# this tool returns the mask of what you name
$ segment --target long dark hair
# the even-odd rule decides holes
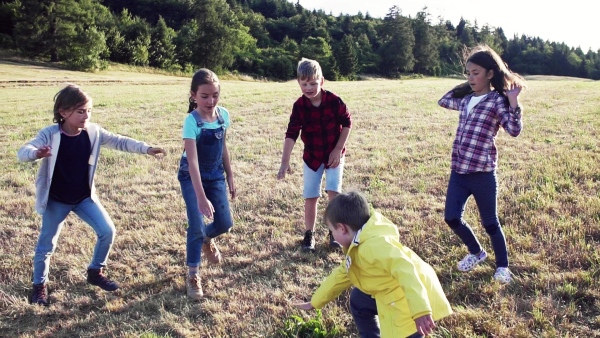
[[[195,72],[192,78],[191,87],[191,92],[196,92],[199,86],[206,84],[214,84],[220,88],[220,83],[218,78],[216,74],[212,71],[206,68],[202,68]],[[197,108],[197,104],[191,96],[189,99],[189,108],[188,113]]]
[[[54,96],[53,122],[61,124],[64,122],[64,117],[60,114],[61,110],[68,110],[76,108],[82,106],[91,101],[91,97],[86,93],[82,91],[80,87],[74,84],[69,83]]]
[[[525,81],[522,76],[509,70],[508,66],[503,62],[501,58],[493,49],[486,45],[479,45],[470,50],[466,50],[466,58],[465,65],[470,62],[484,68],[486,72],[493,71],[493,76],[490,81],[495,91],[496,91],[505,97],[505,91],[510,84],[517,83],[526,88]],[[453,88],[453,97],[463,97],[473,92],[467,82]]]

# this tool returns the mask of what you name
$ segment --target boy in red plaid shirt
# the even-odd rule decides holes
[[[326,179],[325,189],[330,200],[341,193],[344,162],[345,144],[349,136],[352,123],[350,114],[341,98],[333,93],[322,88],[324,81],[321,68],[317,61],[304,58],[298,63],[297,74],[297,79],[303,94],[294,104],[287,130],[284,145],[281,165],[278,174],[278,179],[284,179],[287,172],[292,173],[290,165],[290,157],[299,134],[304,144],[303,159],[304,164],[303,179],[304,183],[303,194],[305,201],[305,233],[301,248],[306,251],[315,251],[314,231],[318,198],[321,196],[321,183],[324,172]],[[333,248],[340,247],[329,231],[329,245]]]

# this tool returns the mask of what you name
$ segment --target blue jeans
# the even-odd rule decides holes
[[[483,226],[490,237],[491,242],[496,258],[496,267],[508,267],[508,255],[505,237],[500,224],[497,213],[497,178],[495,172],[480,172],[468,174],[458,174],[452,170],[450,178],[446,197],[445,210],[445,221],[464,243],[471,254],[476,254],[480,252],[482,248],[469,225],[463,218],[466,204],[471,194],[475,198]]]
[[[63,226],[65,218],[72,211],[84,221],[92,227],[97,236],[97,240],[92,259],[89,268],[92,269],[99,269],[105,266],[111,248],[116,234],[116,230],[114,225],[108,214],[101,204],[94,202],[91,198],[87,198],[81,202],[74,205],[61,203],[49,198],[46,210],[42,216],[42,224],[37,244],[35,250],[33,265],[33,283],[36,284],[46,283],[48,279],[50,259],[57,246],[57,241]]]
[[[351,290],[350,299],[350,309],[361,338],[380,338],[380,327],[377,315],[378,313],[375,299],[355,287]],[[408,338],[422,338],[423,336],[417,332],[407,337]]]
[[[225,180],[202,181],[204,191],[208,199],[212,204],[215,210],[213,215],[214,219],[212,223],[205,225],[204,218],[199,209],[195,191],[190,177],[188,172],[180,171],[178,176],[186,208],[188,221],[186,251],[187,259],[187,266],[192,267],[198,267],[201,263],[201,248],[205,237],[214,238],[229,231],[233,224],[228,198],[228,192]]]

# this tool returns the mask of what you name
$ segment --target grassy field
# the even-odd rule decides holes
[[[205,300],[193,303],[185,297],[185,209],[175,174],[182,149],[181,128],[187,106],[188,78],[112,70],[94,75],[0,61],[0,319],[0,337],[281,337],[286,320],[295,314],[306,320],[316,317],[315,312],[299,312],[290,303],[308,298],[325,276],[342,260],[342,254],[327,250],[324,225],[317,226],[318,251],[314,254],[301,253],[298,246],[303,226],[303,201],[301,195],[301,141],[296,145],[291,159],[296,172],[284,181],[275,180],[292,102],[301,94],[295,82],[273,83],[222,81],[222,104],[233,114],[228,141],[239,197],[231,203],[235,224],[232,232],[217,239],[225,260],[221,266],[202,266]],[[456,113],[437,107],[437,100],[459,80],[434,78],[400,81],[327,82],[325,87],[341,95],[353,114],[354,124],[348,145],[344,188],[362,190],[377,208],[397,224],[404,242],[435,268],[456,314],[439,322],[435,337],[600,337],[600,82],[531,78],[528,89],[522,96],[524,131],[517,139],[501,132],[497,140],[499,151],[499,212],[507,237],[514,282],[505,286],[492,281],[494,256],[469,274],[460,273],[454,266],[467,252],[443,221],[443,210],[453,136],[458,118]],[[95,244],[94,232],[74,215],[69,216],[51,263],[50,284],[52,305],[47,308],[27,304],[31,281],[31,262],[41,220],[33,211],[36,164],[16,162],[16,150],[52,120],[52,96],[68,81],[80,84],[94,99],[93,120],[109,130],[166,148],[168,155],[160,159],[103,149],[96,180],[99,196],[117,226],[117,237],[110,257],[108,273],[123,286],[116,293],[107,293],[85,283],[85,272]],[[329,330],[338,328],[340,337],[356,337],[345,294],[322,310],[323,325]],[[466,217],[490,253],[490,242],[479,222],[475,204],[471,199]]]

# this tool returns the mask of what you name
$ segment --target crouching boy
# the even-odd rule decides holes
[[[331,200],[325,211],[324,220],[337,242],[341,244],[346,255],[344,261],[322,283],[309,302],[294,305],[304,310],[319,309],[336,298],[351,285],[354,287],[350,295],[350,304],[352,315],[361,337],[381,337],[386,338],[407,337],[414,338],[426,336],[432,332],[435,327],[434,320],[438,320],[451,314],[452,310],[434,270],[410,249],[399,243],[399,232],[394,224],[379,213],[371,210],[365,197],[356,191],[339,195]]]

